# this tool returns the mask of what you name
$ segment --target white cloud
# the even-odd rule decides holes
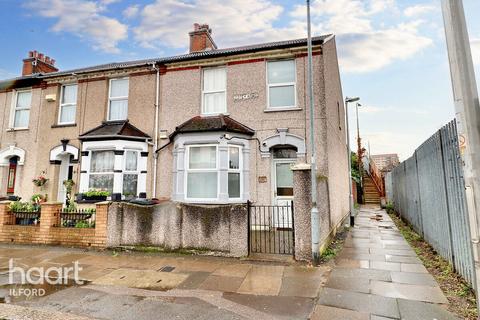
[[[471,42],[471,48],[473,60],[475,65],[480,65],[480,39],[472,39]]]
[[[290,26],[282,28],[274,28],[273,23],[279,18],[284,8],[269,1],[255,0],[226,0],[221,2],[216,0],[194,0],[190,1],[184,0],[158,0],[153,3],[144,7],[141,12],[141,24],[134,29],[135,40],[145,47],[172,46],[176,48],[185,48],[189,43],[188,32],[192,30],[195,22],[209,24],[213,31],[213,37],[219,46],[224,47],[267,41],[300,37],[304,35],[302,26],[294,23]]]
[[[106,11],[106,6],[117,0],[104,0],[99,2],[76,0],[35,0],[27,3],[26,7],[32,9],[32,13],[36,13],[43,17],[57,19],[52,28],[53,32],[66,32],[71,33],[91,43],[94,49],[117,54],[119,50],[117,46],[119,42],[127,38],[127,26],[121,23],[117,20],[106,16],[102,14]]]
[[[122,12],[122,13],[125,18],[130,19],[136,17],[138,14],[140,9],[139,5],[133,5],[128,7]]]
[[[437,7],[436,7],[432,5],[419,4],[413,6],[407,7],[404,11],[405,16],[410,17],[415,17],[423,15],[431,12],[437,10]]]
[[[408,59],[433,43],[432,40],[420,34],[422,20],[406,21],[394,24],[383,25],[388,14],[395,15],[398,9],[395,0],[318,0],[312,3],[312,21],[315,26],[314,30],[320,30],[324,33],[333,33],[337,35],[340,62],[343,72],[368,72],[380,69],[396,61]],[[297,6],[291,15],[299,20],[304,14],[305,6]]]

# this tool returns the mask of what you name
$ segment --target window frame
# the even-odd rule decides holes
[[[202,68],[201,77],[201,114],[204,115],[212,115],[227,114],[228,110],[227,101],[227,66],[223,65],[219,66],[217,66]],[[205,70],[212,70],[215,69],[223,69],[225,73],[225,89],[223,90],[204,90],[204,86],[205,82],[204,75]],[[205,112],[205,98],[206,94],[222,93],[223,92],[224,94],[224,103],[225,107],[223,111],[219,112]]]
[[[63,84],[61,85],[60,94],[60,99],[58,117],[57,123],[60,125],[76,124],[77,101],[78,99],[78,84],[76,83],[70,83],[68,84]],[[77,87],[76,92],[77,90],[76,97],[76,101],[73,103],[63,103],[63,98],[64,88],[67,86],[75,86]],[[61,120],[62,110],[64,106],[75,106],[75,115],[73,121],[69,122],[62,122]]]
[[[31,88],[27,88],[29,89],[25,89],[15,90],[15,92],[12,103],[12,109],[10,120],[10,129],[13,130],[21,130],[28,129],[29,127],[30,117],[30,113],[32,106],[32,96],[33,92]],[[15,127],[16,112],[22,110],[28,110],[28,123],[26,127]],[[17,108],[18,101],[18,97],[19,93],[23,93],[24,92],[30,92],[30,101],[29,106],[27,109],[26,107],[22,108]]]
[[[297,84],[297,73],[296,58],[285,58],[287,59],[266,60],[266,86],[267,106],[266,110],[270,111],[271,110],[285,110],[296,109],[298,108],[297,89],[296,82]],[[279,62],[282,61],[293,61],[294,71],[293,69],[294,74],[294,78],[293,82],[289,82],[270,84],[269,81],[269,77],[268,73],[269,63],[275,62]],[[293,86],[294,94],[294,105],[290,106],[280,106],[272,107],[270,104],[270,87],[284,87],[286,86]]]
[[[184,179],[185,199],[187,201],[210,201],[214,200],[217,201],[219,197],[220,176],[219,171],[220,173],[219,166],[219,153],[218,149],[219,145],[217,144],[194,144],[186,146],[185,159],[185,175]],[[194,198],[188,197],[188,175],[193,172],[202,173],[216,173],[217,177],[217,183],[216,198]],[[211,147],[213,146],[216,150],[216,164],[215,168],[201,169],[190,169],[190,149],[197,147]]]
[[[228,160],[227,181],[227,193],[229,196],[229,200],[240,200],[242,199],[243,189],[243,152],[242,146],[229,144],[228,147]],[[228,175],[231,173],[239,173],[240,187],[239,197],[230,197],[230,195],[228,192]],[[238,149],[239,159],[239,168],[237,169],[231,169],[230,166],[230,148],[236,148]]]
[[[130,88],[129,77],[120,77],[118,78],[113,78],[109,79],[108,101],[107,116],[107,121],[118,121],[127,120],[128,118],[128,108],[129,92]],[[111,104],[112,101],[121,101],[126,99],[127,103],[127,115],[125,119],[112,119],[110,118]],[[112,86],[112,82],[116,81],[118,80],[128,80],[128,87],[127,94],[126,96],[112,97],[111,94]]]
[[[87,183],[88,189],[92,189],[92,187],[90,187],[90,175],[104,175],[108,174],[109,176],[111,173],[113,181],[112,186],[112,194],[115,186],[115,153],[114,156],[113,167],[112,171],[104,172],[92,172],[91,169],[93,154],[95,152],[108,151],[115,152],[115,149],[112,149],[106,148],[104,149],[97,149],[89,150],[89,159],[88,176]]]
[[[140,165],[140,156],[141,150],[127,148],[122,150],[124,150],[123,158],[122,183],[122,195],[125,196],[124,192],[123,191],[124,179],[124,175],[127,174],[133,174],[137,175],[137,188],[135,196],[138,196],[139,192],[138,191],[138,180],[140,173],[139,167]],[[136,152],[137,154],[137,164],[136,169],[135,171],[129,170],[127,170],[127,152]]]

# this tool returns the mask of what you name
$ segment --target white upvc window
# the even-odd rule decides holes
[[[108,121],[121,120],[126,120],[128,117],[128,104],[129,82],[129,78],[119,78],[117,79],[110,79],[109,92]]]
[[[109,191],[111,193],[113,192],[114,176],[114,167],[115,157],[114,150],[95,150],[91,152],[88,189],[100,189]]]
[[[217,145],[195,145],[188,147],[186,166],[187,170],[186,179],[186,185],[187,189],[186,196],[189,199],[205,200],[218,198],[218,160]]]
[[[228,151],[229,156],[228,179],[228,194],[230,199],[240,199],[242,190],[242,154],[240,146],[229,146]]]
[[[269,109],[281,109],[296,108],[296,73],[295,60],[290,60],[268,61],[267,64],[267,74],[268,106]]]
[[[62,85],[61,90],[60,108],[59,113],[58,124],[74,124],[76,116],[77,92],[77,84],[69,84],[67,85]]]
[[[214,68],[209,68],[203,69],[202,94],[202,114],[218,114],[227,112],[226,93],[226,67],[216,67]]]
[[[12,127],[16,129],[24,129],[28,128],[29,122],[29,117],[31,106],[31,97],[32,95],[31,90],[24,90],[20,91],[16,91],[14,103],[12,122]]]
[[[122,194],[127,198],[135,197],[138,192],[138,177],[139,173],[138,169],[139,159],[139,152],[135,150],[125,150],[124,157],[123,183]]]

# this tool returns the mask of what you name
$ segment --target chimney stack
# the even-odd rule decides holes
[[[23,59],[22,76],[30,75],[36,73],[46,73],[55,72],[59,70],[55,67],[55,60],[50,58],[50,57],[38,52],[35,50],[33,51],[29,51],[27,58]]]
[[[217,49],[217,46],[214,41],[211,35],[213,31],[210,29],[208,24],[201,24],[195,23],[193,31],[189,32],[190,40],[190,53],[194,52],[198,52]]]

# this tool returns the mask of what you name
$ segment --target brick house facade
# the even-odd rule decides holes
[[[278,203],[294,199],[290,165],[297,163],[310,163],[309,118],[314,117],[317,156],[315,160],[319,179],[327,180],[327,189],[318,190],[320,212],[329,212],[331,226],[336,225],[348,214],[348,180],[344,109],[334,35],[313,38],[313,53],[315,114],[310,116],[307,104],[307,73],[306,39],[300,39],[218,50],[207,25],[196,25],[190,35],[190,53],[177,56],[102,65],[67,71],[57,71],[52,60],[34,53],[25,58],[22,78],[0,81],[0,195],[16,195],[28,200],[35,193],[47,194],[49,199],[63,202],[65,198],[64,180],[73,178],[75,192],[81,193],[93,188],[105,188],[125,199],[145,194],[149,198],[166,198],[180,202],[214,204],[252,201],[264,204]],[[32,179],[41,174],[50,180],[42,187],[33,186]],[[27,66],[36,60],[38,65],[50,64],[52,69],[35,69]]]

